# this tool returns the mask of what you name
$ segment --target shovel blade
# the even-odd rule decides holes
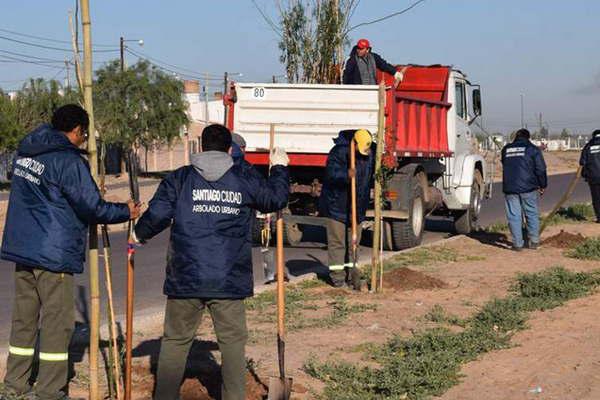
[[[268,400],[289,400],[291,395],[292,385],[292,378],[269,377]]]

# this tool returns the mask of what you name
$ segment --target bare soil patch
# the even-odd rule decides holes
[[[551,246],[557,248],[566,249],[574,247],[581,243],[585,241],[586,237],[579,233],[574,234],[561,230],[559,233],[547,238],[541,243],[546,246]]]
[[[447,284],[441,280],[427,275],[421,272],[406,268],[398,268],[384,274],[384,288],[397,290],[434,289],[447,288]]]

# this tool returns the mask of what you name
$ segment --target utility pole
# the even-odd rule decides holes
[[[543,123],[542,120],[542,114],[540,111],[539,116],[539,128],[540,136],[542,136]]]
[[[525,127],[524,122],[524,98],[523,94],[520,94],[521,113],[521,128],[523,128]]]
[[[228,72],[224,72],[224,87],[222,97],[223,97],[224,109],[224,120],[223,125],[227,127],[228,111],[228,106],[226,106],[224,101],[227,93],[228,87]]]
[[[69,63],[68,59],[65,59],[66,77],[66,84],[67,88],[70,88],[70,78]]]
[[[121,72],[124,72],[125,68],[124,57],[124,39],[121,35],[120,40],[120,64]]]
[[[208,95],[209,74],[205,72],[203,91],[204,102],[205,108],[205,126],[208,126],[209,122],[209,114]]]
[[[90,347],[89,352],[90,400],[99,400],[98,362],[99,346],[99,321],[100,307],[98,257],[98,236],[97,225],[93,224],[89,226],[89,249],[90,301]],[[93,107],[92,88],[92,50],[91,27],[89,0],[80,0],[82,16],[82,21],[84,48],[84,104],[89,116],[88,156],[91,175],[97,183],[98,179],[97,170],[98,166]]]
[[[142,39],[132,40],[128,40],[124,39],[121,35],[120,40],[120,46],[119,44],[120,50],[120,62],[121,72],[124,72],[126,68],[125,62],[125,58],[124,54],[125,50],[125,42],[137,42],[139,46],[143,46],[144,44],[144,40]]]

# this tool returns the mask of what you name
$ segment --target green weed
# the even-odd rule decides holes
[[[521,274],[517,278],[507,298],[490,300],[481,309],[465,322],[465,330],[456,333],[442,327],[425,330],[408,339],[395,335],[384,344],[368,351],[371,361],[375,361],[380,367],[359,366],[345,362],[320,362],[313,356],[306,361],[304,369],[308,374],[325,382],[325,387],[319,398],[341,400],[424,399],[441,394],[459,382],[461,365],[487,352],[508,347],[513,333],[526,328],[528,313],[535,310],[543,310],[558,306],[568,300],[586,295],[600,283],[600,273],[578,273],[555,267],[539,273]],[[441,307],[434,307],[429,317],[438,321],[447,321],[447,315]]]
[[[574,248],[566,252],[566,256],[570,257],[585,260],[600,260],[600,237],[595,237],[593,238],[588,238]]]

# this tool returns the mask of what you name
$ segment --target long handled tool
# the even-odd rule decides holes
[[[134,268],[135,244],[133,238],[134,221],[130,220],[129,224],[128,235],[127,266],[127,295],[126,318],[126,348],[125,371],[125,400],[131,400],[132,380],[132,356],[133,334],[134,289]],[[130,194],[136,205],[139,201],[139,188],[137,176],[137,164],[133,150],[130,150],[128,156]]]
[[[292,384],[292,378],[286,378],[285,373],[285,281],[284,257],[283,242],[283,223],[282,212],[278,210],[276,224],[276,263],[277,293],[277,347],[278,353],[279,377],[272,377],[269,379],[268,400],[289,400],[291,394]],[[274,146],[274,125],[271,125],[270,140],[270,152],[272,153]]]
[[[112,259],[111,248],[107,225],[105,223],[101,228],[103,247],[105,274],[105,284],[107,292],[108,302],[108,310],[110,345],[113,371],[112,372],[112,382],[114,384],[117,400],[123,400],[121,381],[121,369],[115,316],[114,307],[112,285]],[[101,195],[104,197],[106,191],[105,184],[105,177],[106,173],[105,168],[106,144],[103,142],[100,149],[100,185]],[[111,378],[108,383],[111,384]],[[109,371],[109,378],[111,376]]]
[[[357,219],[357,205],[356,182],[356,152],[354,139],[352,139],[350,146],[350,169],[352,172],[350,183],[351,199],[351,247],[352,267],[350,274],[351,282],[355,290],[361,290],[361,282],[360,272],[358,269],[358,250]]]
[[[559,210],[572,194],[580,177],[582,173],[582,166],[579,166],[574,177],[563,196],[548,215],[543,219],[540,229],[540,235],[545,229],[549,221],[555,213]]]
[[[110,242],[107,227],[106,225],[102,225],[102,234],[105,270],[105,280],[108,300],[109,324],[111,345],[114,382],[117,398],[117,400],[122,400],[123,398],[121,383],[121,369],[117,336],[117,332],[114,309],[112,285],[111,260]]]

